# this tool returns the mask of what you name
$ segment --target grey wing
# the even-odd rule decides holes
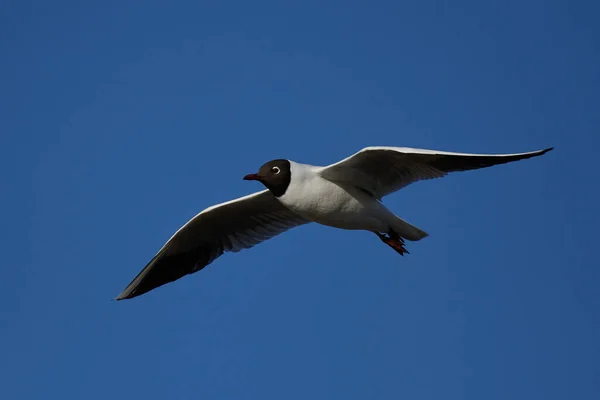
[[[336,183],[355,186],[379,199],[404,187],[416,181],[442,177],[451,172],[478,169],[543,155],[553,148],[524,153],[508,154],[478,154],[458,153],[420,149],[396,147],[368,147],[339,162],[323,168],[320,173],[322,177]]]
[[[120,300],[136,297],[158,287],[200,270],[211,263],[225,252],[235,252],[252,247],[281,233],[292,228],[309,222],[285,207],[267,190],[207,208],[189,221],[172,236],[153,258],[116,299]]]

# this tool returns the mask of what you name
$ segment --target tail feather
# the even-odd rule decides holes
[[[428,236],[428,233],[410,224],[404,220],[396,216],[396,219],[391,227],[393,231],[403,238],[410,241],[418,241]]]

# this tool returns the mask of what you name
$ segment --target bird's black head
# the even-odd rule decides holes
[[[286,192],[291,180],[291,165],[289,160],[281,159],[276,159],[266,163],[259,169],[258,173],[246,175],[243,179],[246,180],[256,180],[260,182],[272,192],[276,197],[280,197]]]

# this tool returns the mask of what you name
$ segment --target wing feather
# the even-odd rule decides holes
[[[225,252],[238,252],[252,247],[281,233],[292,228],[309,222],[282,205],[267,189],[260,192],[224,203],[210,207],[199,213],[178,230],[165,244],[153,258],[116,299],[120,300],[136,297],[158,287],[200,270],[211,263]]]
[[[372,194],[379,199],[417,181],[442,177],[451,172],[462,171],[484,168],[538,156],[552,150],[552,148],[525,153],[507,154],[476,154],[447,152],[443,151],[397,147],[367,147],[347,158],[336,163],[323,168],[320,172],[322,177],[338,184],[352,185]]]

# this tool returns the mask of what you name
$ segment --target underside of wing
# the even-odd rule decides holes
[[[235,252],[252,247],[285,231],[308,222],[282,205],[268,190],[254,194],[208,208],[197,215],[188,222],[173,235],[155,256],[115,300],[120,300],[136,297],[158,287],[200,270],[211,263],[225,252]]]
[[[442,177],[451,172],[462,171],[484,168],[538,156],[552,150],[552,148],[525,153],[507,154],[480,154],[458,153],[432,150],[396,147],[368,147],[339,162],[323,168],[321,172],[321,176],[331,181],[344,185],[351,185],[372,194],[375,198],[381,198],[386,195],[394,192],[416,181]]]

